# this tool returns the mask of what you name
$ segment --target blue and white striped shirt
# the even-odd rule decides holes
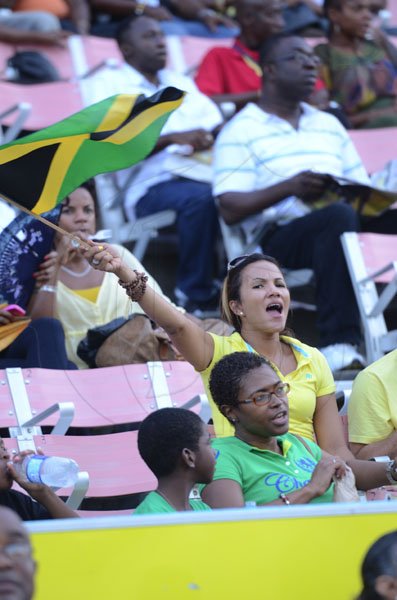
[[[297,130],[289,122],[273,114],[266,113],[255,104],[250,103],[232,119],[221,131],[216,141],[214,153],[214,172],[213,187],[214,197],[229,192],[248,192],[267,188],[299,173],[305,170],[345,177],[364,184],[369,184],[369,179],[361,160],[346,130],[334,116],[316,109],[305,103],[301,104],[302,112]],[[307,213],[310,209],[296,197],[289,197],[264,211],[266,220],[286,222]],[[248,235],[258,224],[258,215],[245,220],[244,225]]]

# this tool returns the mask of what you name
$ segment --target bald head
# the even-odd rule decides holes
[[[32,556],[32,549],[27,531],[18,515],[13,511],[5,507],[0,507],[0,600],[32,600],[34,591],[34,578],[36,566]]]

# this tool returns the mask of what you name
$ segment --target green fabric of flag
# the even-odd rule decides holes
[[[143,96],[120,94],[94,104],[58,123],[0,147],[0,193],[36,214],[46,212],[52,209],[83,182],[97,174],[126,168],[135,164],[144,159],[153,149],[167,118],[182,102],[184,93],[176,88],[168,87],[148,98]]]

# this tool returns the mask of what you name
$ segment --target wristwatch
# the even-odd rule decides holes
[[[138,2],[134,10],[134,14],[137,16],[139,16],[143,15],[146,7],[146,4],[142,3],[143,2]]]
[[[395,460],[388,462],[386,469],[386,476],[391,485],[397,485],[397,467],[396,462]]]

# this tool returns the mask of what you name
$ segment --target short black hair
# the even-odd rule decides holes
[[[361,570],[363,585],[363,589],[357,600],[380,600],[384,597],[378,594],[375,588],[377,578],[383,575],[389,575],[393,577],[397,577],[397,530],[381,536],[369,549],[364,559]]]
[[[138,430],[138,449],[142,458],[153,473],[158,478],[170,475],[176,469],[184,447],[194,451],[198,450],[200,437],[203,433],[203,422],[199,416],[193,412],[182,408],[163,408],[152,413],[143,420]]]
[[[214,366],[210,374],[209,385],[210,391],[215,404],[219,407],[223,405],[233,406],[237,406],[238,402],[238,396],[242,380],[253,370],[265,365],[269,366],[273,371],[274,369],[269,360],[259,354],[248,352],[236,352],[225,356]]]
[[[269,37],[264,41],[259,50],[259,62],[260,66],[271,63],[274,57],[274,52],[281,42],[287,39],[291,38],[300,37],[295,34],[280,32],[282,33],[275,34]]]
[[[137,15],[133,13],[121,21],[116,30],[115,38],[117,42],[119,47],[120,47],[124,44],[129,42],[129,35],[131,26],[137,19],[146,16],[144,15]]]
[[[341,10],[342,8],[342,4],[343,0],[324,0],[323,8],[323,12],[326,17],[328,17],[329,11],[330,9]]]

